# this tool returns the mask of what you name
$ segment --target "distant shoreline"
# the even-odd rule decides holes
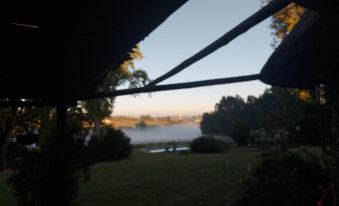
[[[146,124],[145,126],[140,126],[136,125],[132,126],[128,125],[129,126],[122,126],[124,125],[120,126],[114,128],[121,129],[128,129],[150,127],[163,127],[175,125],[198,125],[197,123],[187,122],[179,122],[177,123],[161,124],[149,124],[151,125]]]
[[[176,119],[167,117],[165,118],[153,118],[149,117],[148,119],[135,118],[127,117],[111,117],[113,118],[108,118],[104,120],[105,124],[119,129],[147,127],[159,127],[172,125],[179,124],[192,124],[196,125],[200,124],[200,119],[196,117],[194,117],[183,119]]]

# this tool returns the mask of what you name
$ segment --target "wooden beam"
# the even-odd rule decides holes
[[[107,92],[103,92],[88,94],[82,96],[76,97],[73,99],[68,99],[67,102],[73,103],[67,105],[77,105],[74,103],[78,100],[87,100],[104,98],[120,96],[125,95],[131,95],[135,94],[152,92],[173,90],[193,88],[207,86],[235,83],[249,81],[257,80],[263,76],[259,74],[253,74],[249,75],[233,77],[214,79],[198,81],[181,83],[167,84],[165,85],[147,86],[139,88],[124,89],[113,91]],[[34,107],[54,106],[58,105],[61,101],[33,101],[35,100],[28,101],[24,101],[17,100],[13,101],[0,101],[0,107],[14,107],[12,106],[21,107]]]
[[[154,80],[146,86],[151,87],[163,81],[180,72],[189,66],[207,56],[223,46],[226,45],[237,37],[244,33],[251,28],[267,18],[282,9],[290,3],[291,3],[291,0],[273,0],[273,1],[251,16],[239,24],[231,30],[215,41],[200,51],[184,61],[178,65],[168,72]]]
[[[113,97],[125,95],[131,95],[135,94],[151,92],[164,91],[173,90],[184,89],[200,87],[207,86],[234,83],[248,81],[257,80],[262,76],[259,74],[252,74],[254,75],[249,75],[233,77],[216,79],[198,81],[181,83],[170,84],[162,85],[158,85],[150,87],[151,86],[147,86],[139,88],[125,89],[108,92],[101,92],[92,94],[82,98],[82,100],[85,100],[101,98]]]

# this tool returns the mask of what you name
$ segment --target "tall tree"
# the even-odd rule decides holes
[[[272,44],[273,47],[277,47],[277,46],[284,38],[289,32],[291,32],[294,27],[301,17],[305,10],[303,7],[299,6],[294,3],[292,3],[285,8],[273,15],[271,24],[270,25],[271,30],[274,37]],[[261,0],[261,4],[262,6],[272,1],[273,0]]]
[[[99,91],[114,91],[117,87],[122,85],[127,84],[129,88],[144,86],[149,80],[147,73],[143,70],[135,68],[135,60],[143,59],[143,55],[140,49],[139,43],[132,51],[130,54],[130,59],[121,64],[118,69],[112,71],[108,73],[103,82],[97,89]],[[94,100],[84,101],[80,103],[86,114],[88,119],[94,124],[94,135],[100,136],[100,126],[103,119],[111,115],[113,111],[115,96],[110,98],[100,99]]]
[[[268,89],[261,95],[257,98],[250,95],[245,103],[239,96],[233,97],[224,97],[216,104],[215,111],[210,113],[204,113],[200,126],[203,134],[211,134],[230,135],[239,145],[246,144],[250,131],[254,131],[262,128],[273,136],[275,132],[283,129],[289,131],[290,142],[293,144],[309,144],[314,145],[319,144],[319,134],[316,107],[315,102],[305,98],[300,98],[300,90],[273,87]]]

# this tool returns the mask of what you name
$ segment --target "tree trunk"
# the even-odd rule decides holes
[[[70,205],[71,201],[72,191],[72,177],[73,173],[71,163],[72,162],[70,146],[69,137],[66,132],[67,107],[65,104],[61,104],[56,107],[56,134],[54,134],[50,140],[49,146],[48,163],[48,174],[47,195],[44,197],[39,197],[42,198],[42,206],[66,206]]]

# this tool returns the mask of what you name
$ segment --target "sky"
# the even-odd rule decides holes
[[[174,13],[140,43],[141,50],[145,58],[136,62],[136,69],[144,69],[148,74],[150,79],[154,79],[168,71],[218,38],[255,12],[260,9],[260,0],[190,0]],[[147,114],[154,116],[179,115],[200,115],[205,112],[213,111],[216,103],[224,96],[237,94],[245,98],[249,95],[259,96],[269,86],[259,81],[251,81],[251,82],[212,86],[181,90],[165,91],[135,96],[121,96],[116,98],[113,115],[136,116]],[[268,19],[210,55],[189,67],[180,73],[161,83],[163,84],[183,82],[235,76],[259,73],[261,69],[273,51],[271,44],[273,39],[269,26],[271,20]]]

